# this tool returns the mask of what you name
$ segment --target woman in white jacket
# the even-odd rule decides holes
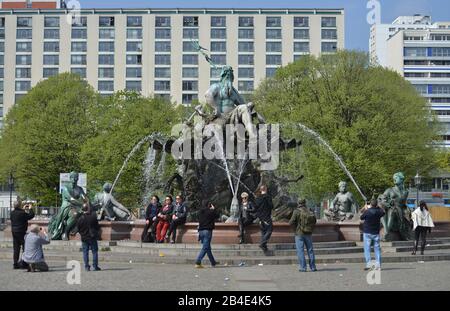
[[[413,227],[415,234],[415,243],[412,255],[415,255],[418,247],[419,239],[421,237],[421,254],[423,256],[426,243],[426,236],[427,232],[431,232],[431,228],[435,226],[434,225],[431,215],[428,210],[426,203],[424,201],[420,201],[419,207],[412,213]]]

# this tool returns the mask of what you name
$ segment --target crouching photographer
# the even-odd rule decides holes
[[[37,271],[44,272],[49,270],[47,263],[45,262],[42,245],[49,244],[50,240],[47,232],[35,224],[32,224],[28,233],[25,238],[25,248],[24,252],[22,256],[22,260],[28,267],[28,272],[33,272]]]

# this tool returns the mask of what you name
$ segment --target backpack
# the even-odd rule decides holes
[[[300,229],[303,233],[310,234],[312,233],[315,227],[317,220],[313,212],[312,212],[308,210],[300,209],[300,220],[299,225],[300,223]]]

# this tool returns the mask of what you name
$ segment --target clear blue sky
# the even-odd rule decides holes
[[[366,20],[366,16],[369,10],[366,7],[368,0],[225,0],[162,0],[79,0],[82,8],[192,8],[220,8],[224,7],[229,8],[296,8],[344,8],[346,15],[346,49],[368,50],[368,45],[369,31],[370,27]],[[450,1],[446,0],[379,0],[381,4],[381,18],[383,23],[391,23],[398,15],[407,15],[420,14],[431,15],[434,21],[450,21]]]

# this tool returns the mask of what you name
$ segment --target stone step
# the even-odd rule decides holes
[[[395,241],[391,242],[387,242],[385,243],[390,243],[392,247],[396,247],[411,246],[411,248],[414,244],[414,241]],[[450,238],[436,238],[432,239],[427,239],[427,244],[433,245],[435,244],[439,244],[450,243]]]
[[[446,244],[429,244],[427,243],[425,250],[439,250],[450,249],[450,243]],[[412,244],[411,246],[405,247],[399,247],[395,248],[395,251],[398,252],[412,252],[413,246]],[[420,242],[419,245],[417,252],[420,252]]]

